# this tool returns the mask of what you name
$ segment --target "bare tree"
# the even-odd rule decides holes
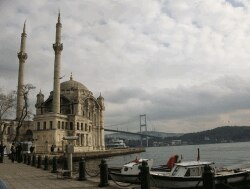
[[[5,131],[7,127],[7,122],[8,122],[7,118],[10,118],[12,112],[10,111],[13,111],[16,103],[16,96],[14,91],[7,93],[8,94],[3,93],[1,89],[0,90],[0,141],[3,142],[3,138]]]
[[[28,96],[31,90],[36,89],[34,88],[36,87],[31,84],[27,84],[22,87],[22,91],[21,91],[24,101],[24,103],[22,107],[21,115],[18,119],[17,117],[17,121],[16,134],[14,140],[15,141],[19,141],[20,133],[20,129],[23,125],[23,121],[24,122],[26,118],[30,118],[31,112],[29,111],[29,107]]]

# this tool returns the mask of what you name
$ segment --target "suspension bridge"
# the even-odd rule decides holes
[[[142,114],[144,115],[140,115],[140,123],[139,128],[140,126],[140,132],[134,132],[126,131],[122,130],[114,129],[105,128],[104,131],[110,132],[114,132],[127,134],[140,136],[141,138],[141,146],[142,144],[143,139],[146,139],[146,145],[148,148],[148,138],[163,138],[160,136],[155,136],[148,134],[147,133],[148,130],[147,125],[147,119],[146,114]],[[111,126],[115,126],[117,125],[113,125]],[[142,132],[145,131],[147,132]]]

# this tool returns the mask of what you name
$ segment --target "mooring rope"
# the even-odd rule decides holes
[[[95,173],[94,175],[91,175],[85,167],[85,171],[88,176],[93,177],[97,177],[100,173],[100,171]]]
[[[202,180],[199,180],[196,186],[196,188],[198,188],[201,181]]]
[[[150,180],[152,181],[153,185],[153,186],[158,187],[157,184],[157,183],[154,178],[153,178],[151,174],[150,175]]]
[[[237,189],[228,184],[221,182],[223,183],[219,183],[225,186],[230,189]]]
[[[120,187],[128,187],[132,185],[132,183],[130,183],[126,185],[122,185],[120,184],[112,178],[112,175],[110,175],[111,179],[114,183]]]

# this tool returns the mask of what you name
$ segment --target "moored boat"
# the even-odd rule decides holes
[[[150,170],[153,164],[153,159],[137,159],[136,157],[136,159],[122,166],[123,167],[118,170],[119,169],[110,169],[109,174],[112,180],[120,182],[128,183],[139,184],[140,182],[139,174],[140,172],[140,167],[143,161],[146,161],[148,164]]]
[[[203,188],[202,174],[204,173],[204,170],[213,167],[214,162],[198,161],[188,161],[186,162],[176,163],[170,172],[156,171],[150,171],[151,185],[158,188],[178,189],[197,188]],[[250,181],[250,169],[219,169],[211,168],[214,175],[214,182],[216,187],[219,188],[224,185],[233,186],[237,186]]]

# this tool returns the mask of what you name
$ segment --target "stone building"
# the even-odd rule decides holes
[[[60,84],[60,113],[53,113],[53,91],[50,95],[47,100],[44,100],[44,95],[40,92],[37,96],[36,111],[36,115],[34,119],[34,125],[33,134],[36,141],[36,149],[40,152],[49,150],[51,145],[55,145],[57,149],[62,150],[65,144],[63,137],[66,136],[79,136],[75,143],[75,151],[79,152],[97,150],[105,150],[104,139],[103,112],[105,108],[104,105],[104,99],[101,95],[96,99],[90,91],[82,84],[74,80],[71,74],[70,80]]]
[[[46,152],[50,151],[50,147],[54,144],[56,150],[63,151],[66,142],[62,137],[69,136],[77,136],[78,138],[75,142],[75,152],[80,152],[105,150],[104,137],[104,122],[103,111],[105,110],[104,99],[101,95],[97,98],[94,97],[92,92],[88,90],[88,88],[81,83],[74,80],[71,73],[70,80],[60,83],[61,54],[63,49],[63,45],[61,42],[61,35],[62,25],[60,19],[60,14],[59,12],[56,28],[55,44],[54,42],[53,47],[55,53],[54,68],[53,90],[48,98],[46,100],[41,92],[37,94],[36,109],[36,114],[34,117],[32,128],[22,133],[27,136],[32,136],[32,140],[34,140],[36,152]],[[26,38],[25,27],[22,35],[21,46],[21,53],[19,56],[19,70],[18,85],[23,85],[23,64],[27,58],[27,54],[25,52],[25,42]],[[20,101],[17,106],[17,116],[18,116],[21,104]],[[21,101],[20,93],[17,98]]]

